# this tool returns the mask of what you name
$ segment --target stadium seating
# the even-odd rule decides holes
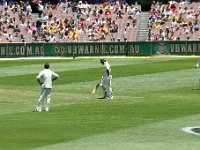
[[[199,20],[200,7],[199,2],[193,2],[191,3],[187,1],[176,2],[174,1],[169,1],[168,4],[157,3],[153,3],[151,8],[149,22],[148,27],[149,25],[149,31],[148,35],[147,40],[151,41],[166,40],[172,41],[179,40],[184,41],[191,40],[196,41],[200,39]]]
[[[26,42],[28,43],[35,42],[33,43],[42,42],[82,42],[103,41],[107,42],[112,41],[135,41],[136,39],[138,24],[140,17],[139,13],[141,9],[141,6],[137,5],[119,4],[119,2],[111,3],[106,2],[102,4],[88,4],[85,2],[80,1],[77,3],[68,2],[67,4],[63,2],[57,5],[48,3],[43,4],[41,1],[36,1],[43,6],[43,10],[40,14],[36,13],[32,13],[32,10],[28,2],[25,6],[24,2],[20,1],[19,3],[13,3],[9,5],[0,5],[0,16],[1,20],[0,29],[0,42],[3,43]]]

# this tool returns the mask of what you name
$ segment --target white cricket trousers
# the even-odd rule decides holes
[[[99,83],[102,88],[104,97],[105,95],[109,97],[113,96],[112,95],[112,84],[111,83],[112,77],[108,79],[108,76],[107,75],[103,75]]]
[[[37,106],[36,105],[36,110],[40,112],[42,111],[42,105],[44,101],[45,99],[46,101],[45,111],[49,111],[50,102],[51,98],[51,88],[42,88],[42,85],[41,87],[40,94]]]

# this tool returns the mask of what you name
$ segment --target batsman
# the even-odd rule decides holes
[[[97,92],[96,91],[99,87],[102,88],[103,96],[101,99],[113,99],[112,92],[113,91],[112,88],[111,79],[112,81],[111,68],[107,60],[105,59],[100,59],[100,63],[103,65],[105,70],[104,69],[104,73],[100,81],[93,90],[92,92],[93,94]]]

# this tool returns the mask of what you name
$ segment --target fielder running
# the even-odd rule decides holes
[[[106,60],[107,59],[100,59],[100,63],[103,65],[104,65],[105,70],[103,75],[100,81],[93,90],[92,93],[94,94],[99,87],[103,88],[102,89],[103,95],[102,99],[113,99],[112,92],[112,90],[113,92],[111,83],[112,77],[111,72],[111,68],[109,64]]]
[[[53,81],[59,78],[59,75],[55,73],[49,69],[49,64],[44,64],[44,67],[45,69],[39,73],[39,74],[36,78],[41,87],[40,91],[40,95],[37,106],[36,105],[35,111],[37,112],[41,112],[42,110],[42,105],[45,99],[46,101],[45,111],[48,112],[49,110],[50,103],[51,97],[52,81]]]
[[[200,60],[200,58],[198,58],[198,60],[196,64],[195,68],[199,68]]]

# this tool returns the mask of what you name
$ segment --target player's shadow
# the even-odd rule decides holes
[[[200,90],[199,88],[195,88],[197,89],[191,89],[194,90]]]
[[[107,99],[103,97],[99,97],[101,98],[96,98],[99,99]]]

